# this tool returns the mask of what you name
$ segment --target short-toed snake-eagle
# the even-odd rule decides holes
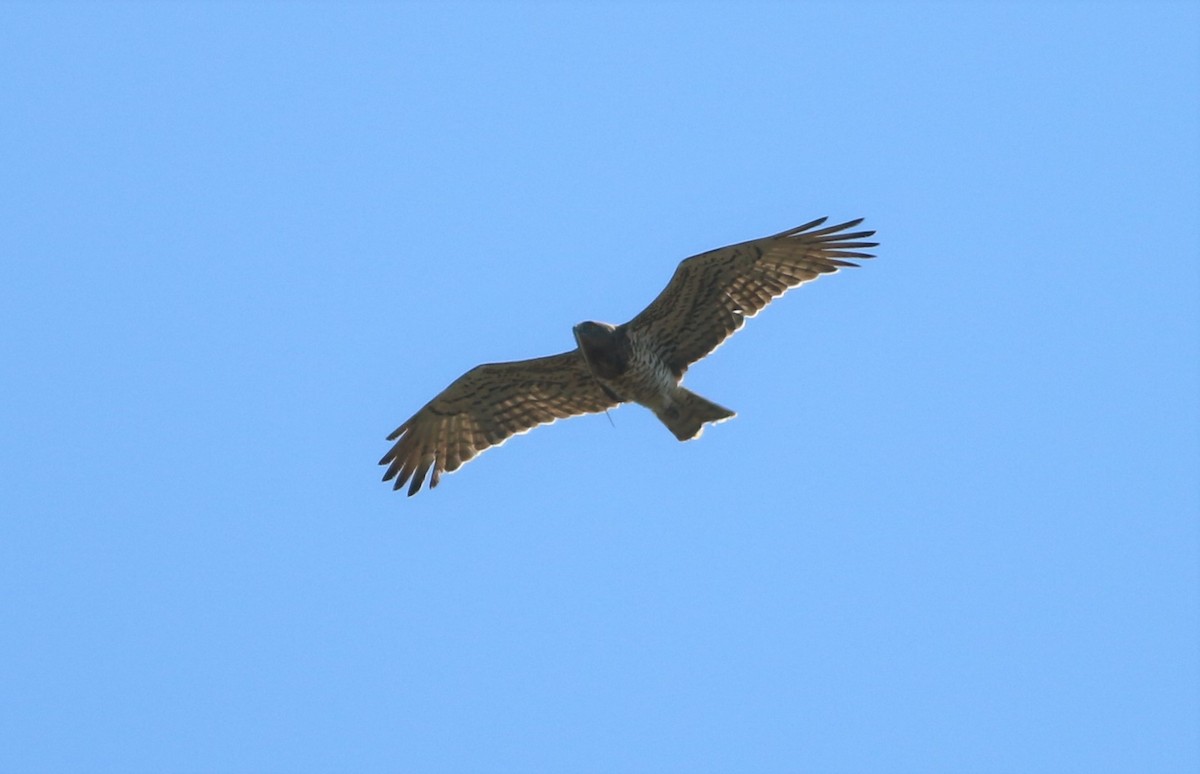
[[[571,416],[602,411],[630,401],[650,409],[681,442],[699,436],[704,424],[732,418],[735,413],[680,386],[686,368],[706,355],[787,289],[853,264],[845,259],[873,258],[860,250],[878,246],[865,240],[875,231],[851,231],[862,219],[822,228],[825,217],[788,231],[699,254],[681,262],[667,286],[649,306],[623,326],[589,321],[574,326],[575,348],[561,354],[527,360],[479,365],[461,376],[387,437],[395,443],[379,463],[388,467],[383,478],[398,489],[411,480],[408,495],[416,494],[431,469],[430,488],[437,486],[441,473],[454,471],[481,452],[533,427]]]

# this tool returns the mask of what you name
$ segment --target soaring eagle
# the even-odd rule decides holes
[[[378,464],[388,466],[383,481],[393,480],[397,490],[411,479],[408,496],[417,493],[431,468],[430,487],[436,487],[442,472],[452,472],[485,450],[536,426],[576,415],[601,412],[629,401],[650,409],[681,442],[700,436],[703,425],[732,418],[735,413],[680,386],[688,367],[708,354],[777,296],[819,275],[858,265],[843,259],[874,257],[861,251],[879,243],[862,241],[875,231],[852,231],[863,219],[821,228],[827,218],[822,218],[774,235],[705,252],[682,261],[667,286],[649,306],[623,326],[587,321],[573,327],[577,347],[564,353],[535,359],[479,365],[462,375],[392,433],[387,440],[396,442]]]

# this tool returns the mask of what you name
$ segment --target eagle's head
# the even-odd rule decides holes
[[[629,342],[622,329],[606,323],[587,321],[574,326],[573,330],[580,352],[588,364],[594,376],[605,379],[613,379],[624,373],[628,367],[630,357]]]
[[[603,345],[609,342],[615,330],[615,326],[605,323],[590,321],[585,321],[573,327],[573,331],[577,341],[582,346],[588,345],[597,346]]]

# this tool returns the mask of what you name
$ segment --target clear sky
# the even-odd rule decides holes
[[[0,586],[0,771],[269,771],[1194,772],[1200,759],[1200,8],[1194,3],[463,4],[55,3],[0,4]],[[470,366],[564,351],[579,320],[626,321],[654,297],[685,256],[782,230],[820,216],[866,219],[881,243],[877,260],[789,293],[687,375],[687,385],[740,415],[684,445],[638,406],[564,422],[514,439],[410,500],[379,482],[386,435]]]

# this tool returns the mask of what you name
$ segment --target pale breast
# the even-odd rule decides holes
[[[630,353],[629,366],[622,375],[609,381],[613,390],[623,398],[643,405],[653,410],[664,408],[668,398],[680,380],[674,375],[663,360],[649,347],[639,340],[635,334],[630,334]]]

